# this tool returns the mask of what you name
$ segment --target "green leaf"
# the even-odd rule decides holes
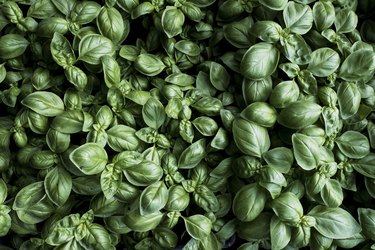
[[[244,98],[247,105],[251,104],[252,102],[261,101],[266,101],[271,93],[272,89],[272,81],[271,77],[266,77],[266,78],[259,80],[252,80],[244,79],[242,85],[243,98]]]
[[[134,212],[129,212],[125,214],[124,221],[127,226],[131,229],[136,232],[146,232],[154,229],[158,226],[161,221],[163,217],[163,213],[157,212],[152,214],[148,214],[142,215],[137,211],[132,211]]]
[[[219,203],[217,198],[214,193],[207,186],[203,185],[199,185],[195,188],[193,196],[195,201],[198,206],[202,208],[207,212],[217,212],[219,209]]]
[[[202,215],[197,214],[189,217],[182,217],[184,218],[185,226],[187,231],[191,237],[197,240],[202,240],[207,237],[210,233],[211,232],[212,224],[210,220],[206,217]]]
[[[334,23],[336,30],[337,33],[348,33],[352,31],[356,28],[358,21],[358,17],[354,11],[349,9],[350,8],[344,8],[337,12],[336,17]]]
[[[5,34],[0,37],[0,58],[5,59],[10,59],[15,58],[23,54],[26,50],[30,43],[28,40],[27,40],[22,36],[18,34]]]
[[[265,127],[271,127],[276,123],[277,117],[277,113],[276,109],[272,107],[272,106],[265,102],[254,102],[246,107],[240,114],[241,117],[260,126]]]
[[[145,160],[140,163],[140,164],[126,168],[124,171],[126,177],[129,182],[134,185],[139,186],[147,186],[152,184],[158,181],[162,178],[163,174],[163,171],[161,167],[157,165],[153,162],[151,161]]]
[[[328,48],[320,48],[312,52],[311,56],[311,60],[307,68],[310,72],[316,76],[321,77],[326,77],[334,73],[338,68],[340,64],[340,58],[338,53],[332,49]]]
[[[148,2],[143,2],[139,4],[138,1],[134,1],[133,5],[137,5],[131,12],[131,18],[134,19],[135,19],[143,15],[145,15],[151,13],[155,10],[155,7],[152,3]],[[133,4],[129,3],[127,3],[131,6]]]
[[[156,240],[161,247],[170,249],[171,248],[175,248],[178,243],[178,237],[176,233],[170,229],[165,227],[158,227],[157,229],[153,231],[155,240]]]
[[[77,89],[77,90],[82,91],[84,90],[86,86],[88,81],[87,76],[80,68],[73,66],[69,66],[67,67],[66,67],[64,72],[66,77],[68,81],[74,85]]]
[[[251,28],[251,33],[253,34],[259,38],[263,41],[267,42],[272,43],[278,42],[280,40],[280,36],[282,29],[282,28],[278,23],[271,21],[257,21]]]
[[[206,139],[202,139],[195,142],[185,149],[181,154],[178,161],[178,167],[181,169],[189,169],[193,168],[198,165],[205,156],[206,154],[205,150],[206,144]]]
[[[161,19],[162,28],[168,37],[171,38],[178,35],[182,32],[182,27],[185,21],[185,17],[182,11],[179,9],[173,6],[167,6],[165,10],[163,11]]]
[[[287,36],[283,41],[283,53],[286,58],[291,62],[295,64],[302,65],[308,64],[311,58],[311,50],[310,46],[306,43],[305,39],[299,34],[295,33],[292,33]],[[288,2],[291,3],[293,2]]]
[[[225,39],[231,44],[237,48],[245,48],[247,49],[253,42],[253,38],[251,37],[250,30],[247,28],[249,27],[253,24],[253,20],[252,19],[247,17],[237,22],[232,22],[223,26],[223,30]]]
[[[373,163],[375,159],[375,154],[373,153],[369,153],[368,155],[356,161],[351,164],[355,170],[366,177],[375,178],[375,169]]]
[[[101,174],[100,177],[100,183],[102,191],[107,199],[111,199],[118,191],[120,187],[122,180],[122,174],[121,170],[117,168],[114,164],[108,164],[104,169]]]
[[[140,197],[140,214],[143,215],[152,214],[156,212],[161,210],[167,203],[168,199],[168,190],[166,186],[163,181],[160,181],[153,184],[152,184],[144,189]]]
[[[187,87],[192,85],[195,83],[195,79],[194,77],[187,74],[181,73],[172,73],[165,78],[165,81],[172,84],[183,87]]]
[[[290,225],[297,225],[297,224],[301,219],[303,215],[303,208],[301,203],[296,195],[290,192],[286,192],[281,194],[280,195],[280,196],[272,201],[272,205],[271,206],[273,210],[280,220]]]
[[[281,249],[285,248],[288,244],[291,238],[291,228],[283,222],[276,216],[273,216],[271,220],[270,229],[270,234],[272,247],[276,249]]]
[[[374,75],[375,67],[375,53],[372,51],[362,49],[364,50],[359,50],[352,53],[345,59],[340,68],[339,73],[339,77],[347,81],[353,81],[366,80],[370,78]]]
[[[293,2],[288,2],[288,3],[283,11],[283,18],[287,29],[288,29],[292,32],[303,35],[307,33],[312,27],[313,23],[313,13],[310,7],[307,5],[296,3],[292,1]]]
[[[32,17],[40,19],[44,19],[56,14],[57,10],[50,0],[43,0],[34,2],[33,3],[30,7],[27,14]]]
[[[110,235],[103,226],[102,226],[98,224],[94,223],[87,227],[87,234],[83,239],[79,241],[79,244],[85,248],[92,248],[100,250],[103,250],[114,249]]]
[[[260,0],[259,3],[264,6],[272,10],[283,10],[286,6],[288,2],[287,0]]]
[[[59,11],[65,15],[68,15],[73,9],[76,3],[76,0],[51,0],[51,1],[56,7]]]
[[[199,112],[205,115],[210,116],[215,116],[219,114],[221,109],[223,108],[223,103],[217,98],[206,96],[204,96],[190,106],[192,107]]]
[[[154,98],[150,97],[145,104],[142,109],[142,116],[144,121],[148,126],[157,130],[158,129],[163,125],[166,118],[165,112],[162,103],[158,100]]]
[[[316,1],[313,7],[313,13],[314,23],[318,31],[321,31],[327,29],[331,27],[335,20],[335,10],[333,5],[332,2],[328,1]]]
[[[194,126],[202,135],[207,136],[214,136],[218,129],[218,125],[215,120],[209,117],[204,116],[200,116],[193,120],[192,123]]]
[[[46,195],[44,188],[43,181],[35,182],[26,186],[19,191],[16,196],[13,204],[12,209],[16,211],[18,217],[23,223],[30,224],[34,224],[39,223],[45,220],[50,217],[53,212],[54,212],[55,208]]]
[[[2,83],[6,77],[6,72],[5,63],[1,63],[3,64],[0,64],[0,83]]]
[[[158,56],[151,54],[140,54],[135,60],[134,65],[135,69],[141,73],[147,76],[155,76],[162,72],[166,66],[165,66],[163,62]]]
[[[200,47],[195,43],[193,41],[185,40],[180,40],[174,44],[175,49],[189,56],[196,57],[194,56],[199,56],[201,51]]]
[[[57,166],[47,173],[47,174],[44,180],[44,185],[46,193],[49,198],[52,202],[58,206],[62,206],[68,199],[70,195],[72,187],[72,180],[71,176],[63,167]]]
[[[44,116],[51,117],[56,116],[64,112],[64,104],[60,97],[57,95],[51,92],[43,91],[36,91],[26,96],[21,102],[22,104],[37,113]]]
[[[112,57],[108,55],[106,55],[101,58],[102,66],[103,64],[104,80],[105,82],[107,87],[110,88],[113,86],[117,86],[119,85],[121,80],[120,69],[118,62]]]
[[[270,147],[270,141],[268,133],[266,128],[260,126],[241,118],[236,118],[233,123],[232,129],[234,140],[237,146],[243,153],[251,156],[260,157],[266,152],[267,152]]]
[[[326,205],[326,206],[331,207],[337,207],[341,205],[343,201],[344,197],[343,191],[340,184],[337,180],[331,179],[329,179],[325,184],[321,191],[321,195],[322,199]]]
[[[6,199],[8,193],[7,186],[3,179],[0,179],[0,204],[4,203],[4,202]]]
[[[224,67],[220,64],[213,62],[212,62],[210,66],[210,81],[212,84],[217,90],[224,91],[228,88],[230,81],[230,76]]]
[[[340,111],[340,115],[343,119],[347,119],[357,113],[358,110],[360,106],[361,99],[361,95],[358,88],[356,84],[349,82],[342,82],[338,87],[337,94],[339,107]],[[342,68],[344,66],[341,66],[341,70]]]
[[[280,112],[277,121],[282,125],[288,128],[293,129],[301,129],[310,125],[314,124],[319,118],[322,110],[321,106],[313,102],[309,101],[297,101],[290,104]]]
[[[125,125],[120,124],[114,126],[108,130],[106,132],[108,136],[108,144],[111,148],[117,152],[121,152],[125,150],[135,150],[139,147],[140,143],[140,142],[136,136],[135,131],[136,133],[135,129]]]
[[[249,79],[258,80],[265,78],[269,76],[276,70],[279,59],[280,54],[278,50],[274,45],[267,43],[262,42],[254,45],[249,48],[244,55],[241,62],[241,72],[243,76]]]
[[[77,2],[74,6],[74,7],[69,14],[70,19],[75,23],[79,24],[80,25],[87,24],[91,22],[96,18],[98,14],[100,9],[100,5],[97,3],[93,1],[84,1],[82,2]]]
[[[248,221],[246,222],[253,221],[262,212],[265,206],[267,199],[267,193],[264,188],[255,183],[256,184],[249,184],[242,187],[236,194],[233,200],[233,204],[232,208],[233,212],[237,219],[241,221]]]
[[[288,173],[294,161],[293,153],[291,149],[284,147],[276,147],[266,152],[263,156],[263,158],[269,166],[282,173]]]
[[[106,55],[113,56],[115,52],[115,48],[113,43],[112,42],[112,41],[105,37],[97,34],[88,34],[81,39],[78,49],[79,49],[79,56],[78,60],[80,60],[86,62],[90,64],[97,65],[101,63],[101,57]]]
[[[350,158],[357,159],[361,159],[370,153],[370,147],[369,142],[367,137],[359,132],[355,131],[345,131],[340,137],[336,138],[336,140],[335,141],[341,152],[345,155]]]
[[[68,110],[56,116],[53,120],[51,124],[51,128],[63,133],[72,134],[82,131],[83,127],[84,120],[84,116],[82,112],[77,110]]]
[[[108,160],[108,156],[106,151],[102,147],[95,143],[87,143],[77,148],[70,153],[69,158],[78,169],[87,175],[92,175],[97,174],[102,172],[106,165]]]
[[[375,240],[375,210],[368,208],[359,208],[358,211],[360,226],[361,224],[363,234],[367,237],[373,240]]]
[[[294,155],[298,165],[305,170],[311,170],[317,167],[319,163],[320,159],[319,160],[321,154],[319,146],[315,140],[308,136],[303,134],[297,133],[296,133],[292,135],[292,139]]]
[[[168,200],[165,206],[165,208],[169,211],[184,211],[188,206],[190,202],[190,197],[189,195],[181,185],[174,185],[169,188],[168,193],[169,193]]]
[[[237,235],[242,239],[244,239],[251,242],[255,242],[261,240],[269,240],[270,238],[270,226],[271,218],[273,214],[269,213],[263,212],[254,220],[250,222],[240,222],[237,228]]]
[[[51,53],[54,60],[57,64],[64,68],[70,66],[71,66],[75,63],[76,59],[76,57],[69,41],[62,34],[55,32],[53,36],[50,46]]]
[[[45,240],[46,240],[47,244],[54,246],[58,246],[64,243],[68,242],[74,238],[74,234],[75,228],[79,225],[80,221],[80,215],[78,214],[70,214],[55,222],[48,235]]]
[[[107,8],[109,7],[103,7],[99,13],[97,17],[97,25],[99,30],[102,35],[108,38],[115,44],[119,44],[122,39],[123,41],[124,35],[128,35],[124,32],[126,31],[124,22],[120,12],[115,8],[113,7]]]
[[[296,82],[294,81],[283,81],[279,83],[273,88],[273,89],[270,96],[269,102],[276,108],[284,108],[288,106],[290,104],[297,101],[299,97],[300,91],[298,86]]]
[[[361,227],[360,226],[350,213],[341,208],[330,208],[323,206],[318,205],[311,210],[307,215],[313,216],[316,220],[316,225],[314,226],[317,231],[323,235],[329,238],[338,239],[343,239],[348,238],[353,236],[361,231]]]
[[[69,23],[66,19],[59,17],[50,17],[45,19],[41,20],[38,26],[37,31],[38,36],[42,37],[51,38],[53,37],[55,33],[59,33],[59,34],[63,35],[67,33],[69,29]],[[55,49],[58,47],[54,47]]]

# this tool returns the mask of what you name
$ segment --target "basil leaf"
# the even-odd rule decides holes
[[[338,146],[342,153],[346,155],[348,157],[355,159],[360,159],[364,157],[370,153],[370,146],[367,137],[360,133],[356,131],[346,131],[339,137],[335,140]]]
[[[162,213],[158,212],[152,214],[148,214],[142,215],[137,211],[126,213],[124,219],[124,223],[131,229],[136,232],[146,232],[150,230],[154,229],[158,226],[162,219],[163,215]]]
[[[375,158],[375,154],[373,153],[369,153],[368,155],[356,161],[352,164],[353,168],[361,174],[367,177],[374,178],[375,178],[375,174],[372,162]]]
[[[300,129],[306,127],[315,123],[319,118],[322,110],[321,106],[315,103],[307,101],[297,101],[290,104],[280,112],[277,121],[282,125],[288,128],[293,129]]]
[[[189,217],[184,217],[185,226],[188,233],[191,237],[197,240],[202,240],[207,237],[210,233],[211,232],[212,224],[210,220],[206,217],[202,215],[197,214]]]
[[[317,167],[319,163],[320,159],[320,149],[318,143],[310,137],[299,133],[295,133],[292,137],[293,149],[294,155],[297,162],[300,167],[306,170],[311,170]]]
[[[308,65],[307,69],[313,74],[316,76],[321,77],[325,77],[334,73],[338,68],[340,64],[340,59],[339,54],[335,51],[329,48],[320,48],[320,49],[313,51],[311,55],[311,60]]]
[[[79,55],[78,60],[80,60],[88,63],[91,64],[97,65],[101,63],[100,59],[102,58],[100,57],[107,55],[111,56],[114,55],[115,50],[114,45],[111,40],[103,36],[96,34],[88,34],[82,38],[79,44]]]
[[[336,30],[337,33],[346,33],[350,32],[356,28],[358,21],[358,17],[353,11],[348,8],[345,8],[341,10],[336,14],[335,22],[334,23]]]
[[[375,212],[373,209],[367,208],[359,208],[358,211],[360,225],[362,226],[363,234],[367,237],[373,240],[374,240],[375,236],[374,230],[375,228]]]
[[[149,98],[145,104],[142,109],[142,115],[143,119],[148,126],[157,130],[161,127],[164,122],[166,118],[164,108],[161,102],[154,98]]]
[[[98,14],[100,9],[100,5],[97,3],[93,1],[85,1],[83,2],[77,2],[74,6],[74,8],[70,11],[69,16],[73,22],[79,24],[79,25],[86,24],[91,22],[95,19]]]
[[[338,239],[343,239],[348,238],[353,236],[361,231],[361,227],[356,221],[348,212],[341,208],[330,208],[323,206],[318,205],[311,210],[308,214],[309,215],[314,217],[316,221],[315,229],[320,233],[325,236],[329,238]]]
[[[135,60],[134,65],[137,71],[147,76],[155,76],[162,72],[164,70],[165,66],[163,62],[160,58],[155,55],[151,54],[140,54]]]
[[[250,184],[242,187],[236,194],[234,198],[232,208],[233,212],[237,219],[241,221],[252,221],[262,212],[265,207],[266,202],[267,198],[267,194],[264,189],[257,184]]]
[[[290,192],[286,192],[284,193],[283,193],[277,198],[272,201],[272,208],[277,216],[279,217],[282,222],[288,223],[292,225],[296,225],[301,219],[303,215],[303,208],[297,196],[294,194]]]
[[[125,23],[122,17],[120,12],[115,8],[114,7],[106,8],[108,7],[103,7],[99,13],[97,17],[97,25],[99,30],[102,35],[110,39],[114,44],[118,44],[124,37],[124,35],[128,35],[124,32],[126,31],[125,27]]]
[[[318,31],[322,31],[322,30],[330,28],[333,23],[334,23],[335,19],[335,12],[333,4],[330,2],[320,1],[315,3],[313,7],[313,13],[314,23],[317,28]]]
[[[259,80],[267,77],[271,75],[276,69],[279,59],[279,52],[275,46],[271,44],[267,43],[257,43],[249,48],[244,55],[241,62],[241,72],[244,77],[255,80]],[[262,63],[259,63],[259,60],[262,60]]]
[[[312,28],[313,20],[313,13],[311,9],[308,5],[305,5],[293,2],[288,2],[288,3],[283,11],[283,18],[287,29],[288,29],[292,32],[296,33],[301,34],[301,35],[306,33]]]
[[[122,174],[121,170],[117,168],[114,164],[108,164],[103,170],[100,176],[100,183],[102,191],[107,199],[110,199],[119,191],[122,179]]]
[[[162,209],[166,204],[168,200],[168,190],[166,186],[162,180],[151,185],[144,189],[140,197],[140,211],[141,215],[152,214]]]
[[[26,50],[30,43],[29,41],[22,36],[18,34],[5,34],[7,35],[2,35],[0,38],[0,58],[5,59],[10,59],[15,58],[23,54]]]
[[[96,143],[87,143],[72,151],[69,156],[70,159],[77,168],[84,173],[88,175],[93,175],[102,172],[106,165],[108,160],[108,156],[105,150]]]
[[[205,157],[205,149],[206,143],[205,139],[201,139],[192,144],[183,151],[180,156],[178,162],[178,167],[182,169],[188,169],[193,168],[199,164],[201,160]]]
[[[251,156],[260,157],[270,148],[270,141],[269,136],[266,129],[260,126],[241,118],[236,118],[233,123],[232,133],[233,131],[234,140],[237,146],[243,153]]]
[[[44,185],[46,192],[47,195],[51,201],[55,204],[59,206],[62,206],[68,199],[69,198],[72,187],[72,179],[69,173],[63,168],[58,166],[58,167],[53,168],[46,176],[45,180],[44,181]]]
[[[272,246],[276,248],[277,249],[282,249],[287,246],[291,238],[291,228],[283,222],[276,216],[273,216],[271,220],[270,228],[270,232],[271,242]]]
[[[64,104],[60,97],[57,95],[51,92],[43,91],[36,91],[26,96],[21,102],[22,104],[37,113],[44,116],[51,117],[56,116],[64,112]]]
[[[354,83],[348,82],[344,82],[339,85],[337,92],[339,108],[340,108],[340,114],[343,119],[347,119],[352,116],[358,111],[360,104],[361,99],[361,95],[358,88]]]
[[[108,144],[111,148],[117,152],[121,152],[125,150],[135,150],[139,147],[140,143],[135,134],[135,129],[125,125],[120,124],[114,126],[108,130],[106,132],[108,136]]]
[[[176,36],[182,32],[182,25],[183,25],[185,21],[185,17],[183,13],[180,9],[171,6],[167,6],[165,10],[163,12],[161,19],[161,23],[164,31],[169,38]]]
[[[375,67],[375,53],[371,51],[365,50],[359,50],[350,54],[343,62],[340,68],[339,73],[339,77],[347,81],[354,81],[365,80],[370,78],[374,75]]]

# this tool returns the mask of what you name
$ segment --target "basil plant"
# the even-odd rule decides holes
[[[244,250],[349,249],[375,249],[375,21],[375,1],[368,0],[117,0],[0,0],[0,249],[40,250],[64,249],[207,250],[232,249]]]

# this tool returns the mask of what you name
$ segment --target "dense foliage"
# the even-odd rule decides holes
[[[293,250],[305,247],[316,250],[345,248],[375,249],[375,21],[375,0],[159,0],[146,1],[132,0],[0,0],[0,249],[9,249],[95,249],[156,249],[213,250],[227,248],[244,250],[267,249]]]

